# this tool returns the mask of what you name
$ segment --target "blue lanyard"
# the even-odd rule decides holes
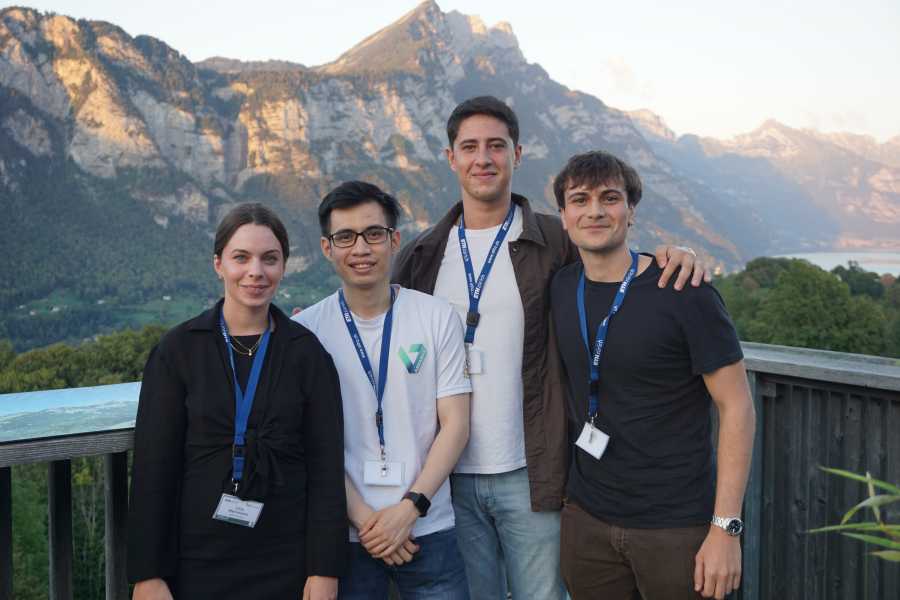
[[[390,345],[392,325],[392,317],[395,293],[391,286],[390,306],[384,318],[379,365],[379,371],[378,380],[376,381],[373,369],[362,340],[344,296],[343,290],[339,290],[339,301],[342,315],[364,371],[371,384],[376,396],[377,408],[375,415],[376,425],[378,432],[382,461],[386,460],[383,415],[383,397],[387,379],[390,353]]]
[[[581,333],[585,347],[590,356],[589,409],[588,419],[592,424],[598,411],[599,397],[600,362],[611,318],[617,313],[624,300],[631,282],[636,274],[638,266],[638,254],[630,250],[632,262],[615,296],[609,312],[598,327],[594,345],[594,351],[591,353],[587,327],[587,318],[585,306],[585,275],[583,267],[580,276],[577,293],[577,306],[579,314]]]
[[[233,468],[232,479],[235,494],[242,479],[245,460],[245,438],[248,422],[260,376],[269,340],[271,327],[271,317],[269,322],[269,326],[264,332],[256,355],[253,360],[250,374],[248,378],[246,391],[241,389],[237,376],[232,348],[230,342],[228,330],[222,313],[220,313],[220,324],[228,354],[233,374],[235,397],[235,416],[232,455]]]
[[[510,209],[498,232],[490,249],[480,274],[476,280],[465,234],[464,215],[460,215],[460,224],[458,230],[459,244],[466,275],[469,298],[469,307],[466,319],[466,331],[464,341],[468,344],[473,343],[476,329],[480,318],[478,307],[484,286],[503,241],[513,221],[515,213],[515,203],[511,202]]]

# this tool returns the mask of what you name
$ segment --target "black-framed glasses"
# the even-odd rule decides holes
[[[362,236],[367,243],[372,245],[385,243],[394,229],[389,227],[377,226],[371,226],[360,232],[348,229],[341,230],[332,234],[327,237],[334,246],[341,248],[348,248],[355,245],[359,236]]]

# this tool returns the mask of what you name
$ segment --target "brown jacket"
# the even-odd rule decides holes
[[[577,254],[561,227],[559,219],[549,215],[534,213],[525,197],[513,194],[513,201],[523,209],[523,230],[518,240],[507,242],[523,306],[525,331],[522,368],[523,388],[523,415],[526,456],[530,487],[532,509],[536,511],[559,510],[562,505],[569,458],[564,379],[555,339],[550,328],[549,284],[557,269],[574,260]],[[392,281],[405,287],[433,294],[450,231],[462,212],[462,204],[458,203],[434,226],[421,234],[402,248],[394,264]]]

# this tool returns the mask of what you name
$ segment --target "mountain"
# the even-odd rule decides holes
[[[288,61],[275,60],[257,61],[243,61],[222,57],[212,57],[194,64],[198,69],[215,71],[223,74],[244,72],[247,71],[288,71],[307,70],[307,67],[301,64]]]
[[[872,136],[849,133],[832,133],[826,134],[810,130],[803,130],[809,134],[819,138],[826,142],[839,146],[871,161],[881,163],[893,167],[900,168],[900,134],[883,143],[878,143]]]
[[[899,247],[900,215],[900,137],[879,145],[872,137],[852,134],[826,134],[810,130],[792,128],[770,119],[753,131],[724,140],[686,135],[677,138],[655,114],[644,111],[631,117],[653,147],[655,153],[677,167],[680,172],[709,187],[719,197],[729,196],[736,202],[755,205],[757,211],[766,216],[766,225],[777,238],[776,247],[791,248],[816,247],[895,249]]]
[[[393,192],[403,205],[403,234],[409,237],[436,220],[458,198],[457,183],[443,156],[446,119],[459,100],[488,93],[508,101],[520,116],[524,156],[513,187],[530,198],[538,211],[555,212],[551,180],[569,155],[604,147],[629,161],[640,171],[646,187],[634,233],[637,247],[648,249],[661,242],[689,245],[727,270],[757,255],[833,244],[847,233],[840,210],[824,210],[816,187],[796,173],[816,173],[813,162],[766,155],[750,139],[726,142],[674,135],[653,113],[626,113],[553,81],[542,67],[526,60],[508,23],[487,27],[479,18],[441,10],[435,2],[425,2],[391,25],[371,35],[331,63],[312,67],[284,61],[248,62],[218,56],[193,65],[175,49],[149,36],[133,36],[110,23],[82,20],[15,7],[0,10],[0,203],[4,208],[0,246],[9,264],[23,266],[0,292],[0,337],[39,340],[86,336],[138,312],[150,320],[164,314],[159,298],[175,298],[188,315],[218,292],[210,264],[211,234],[220,216],[238,201],[258,200],[273,206],[286,220],[293,246],[286,283],[293,294],[323,285],[316,207],[325,191],[344,179],[367,179]],[[893,185],[894,167],[877,161],[880,151],[888,160],[895,147],[866,146],[869,159],[838,143],[806,135],[802,153],[826,146],[859,160],[862,188],[841,179],[841,189],[857,190],[852,236],[881,225],[894,198],[883,191]]]

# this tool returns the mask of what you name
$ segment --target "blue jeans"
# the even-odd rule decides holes
[[[560,572],[560,512],[532,512],[530,502],[530,491],[526,468],[507,473],[482,475],[457,474],[451,475],[452,497],[456,520],[456,530],[465,565],[472,600],[503,600],[511,591],[513,600],[564,600],[567,596]]]
[[[469,600],[469,596],[464,567],[457,543],[456,533],[452,528],[417,538],[416,543],[421,547],[411,562],[398,566],[389,566],[381,560],[372,558],[360,543],[351,543],[350,563],[347,575],[339,580],[338,600],[388,600],[389,580],[394,583],[402,600]]]

